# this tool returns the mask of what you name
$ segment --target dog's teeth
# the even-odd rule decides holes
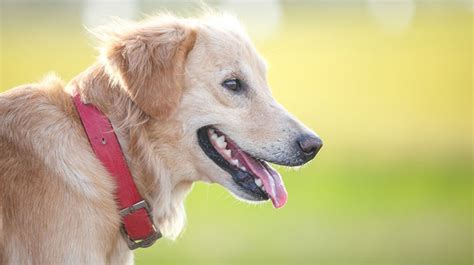
[[[243,166],[242,166],[239,168],[243,171],[247,171],[245,167]]]
[[[210,129],[209,131],[211,134],[215,134],[215,130],[214,129]]]
[[[231,164],[232,164],[236,166],[239,166],[239,161],[236,159],[232,159],[230,160]]]
[[[225,156],[228,158],[232,157],[231,156],[231,150],[227,149],[223,151]]]
[[[255,184],[259,187],[263,186],[262,185],[262,183],[261,179],[255,179]]]
[[[221,136],[217,138],[216,143],[219,148],[225,148],[227,146],[227,142],[225,141],[225,137],[223,136]]]
[[[212,135],[211,133],[211,140],[216,141],[218,138],[217,134],[213,133]]]

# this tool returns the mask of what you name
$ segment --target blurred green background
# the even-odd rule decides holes
[[[468,1],[369,1],[282,2],[278,1],[214,1],[210,6],[236,14],[247,27],[258,48],[270,64],[269,79],[276,98],[293,113],[322,136],[325,146],[314,162],[297,170],[280,168],[289,191],[289,202],[283,209],[275,210],[270,204],[250,205],[237,201],[222,188],[216,185],[196,184],[186,202],[188,224],[182,236],[175,242],[162,240],[150,249],[136,251],[136,264],[278,264],[365,265],[456,265],[473,264],[472,190],[472,103],[473,3]],[[40,80],[48,71],[55,71],[67,81],[95,61],[94,41],[86,32],[83,25],[93,27],[105,22],[109,16],[137,19],[147,14],[166,9],[181,15],[194,15],[200,6],[197,2],[113,1],[1,1],[0,92],[21,84]]]

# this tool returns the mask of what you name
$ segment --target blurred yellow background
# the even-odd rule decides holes
[[[280,168],[289,191],[289,202],[285,208],[276,211],[269,203],[255,206],[236,201],[222,187],[197,183],[186,202],[188,225],[182,236],[175,242],[162,240],[150,249],[136,251],[136,264],[278,264],[365,265],[456,265],[472,264],[472,216],[472,103],[473,3],[468,1],[367,1],[282,2],[278,1],[213,1],[211,6],[237,15],[247,27],[258,48],[269,63],[269,79],[276,98],[293,113],[317,132],[326,144],[314,162],[298,170]],[[113,1],[23,1],[1,0],[0,92],[21,84],[37,81],[49,71],[55,71],[67,81],[95,61],[94,41],[87,33],[83,26],[93,27],[107,21],[108,15],[136,19],[164,9],[183,15],[193,15],[200,8],[197,2]]]

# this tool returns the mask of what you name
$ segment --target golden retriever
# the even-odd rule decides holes
[[[110,118],[139,191],[152,207],[153,220],[165,237],[172,238],[177,236],[184,224],[183,200],[195,181],[221,184],[237,197],[247,201],[265,201],[271,199],[275,207],[281,207],[286,203],[287,194],[280,175],[264,161],[289,166],[300,166],[312,159],[321,148],[322,142],[313,132],[294,118],[272,98],[266,79],[266,66],[237,20],[231,16],[213,14],[197,19],[160,15],[141,22],[119,22],[99,29],[96,33],[101,42],[99,61],[65,85],[52,74],[40,83],[21,86],[0,94],[0,264],[132,264],[133,256],[119,231],[121,221],[114,195],[115,182],[93,153],[71,97],[76,90],[86,102],[94,105]]]

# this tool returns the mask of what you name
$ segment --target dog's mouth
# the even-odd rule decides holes
[[[216,128],[209,126],[205,126],[198,130],[198,138],[199,144],[206,155],[221,168],[230,174],[233,180],[244,193],[248,195],[245,199],[260,201],[271,199],[275,208],[283,207],[286,204],[288,195],[281,177],[279,173],[270,166],[263,160],[253,156],[239,148],[230,138]]]

